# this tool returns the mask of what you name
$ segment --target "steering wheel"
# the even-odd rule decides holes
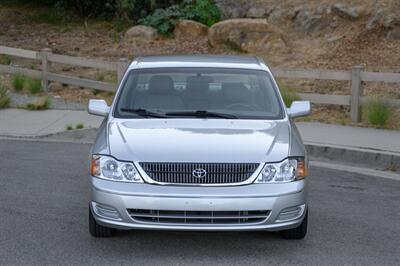
[[[255,111],[256,109],[255,110],[254,106],[248,104],[242,103],[232,103],[234,104],[230,104],[225,108],[232,110],[246,110]]]

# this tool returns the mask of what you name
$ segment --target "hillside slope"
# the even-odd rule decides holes
[[[369,71],[400,72],[400,0],[344,0],[339,2],[331,0],[311,0],[307,1],[293,0],[216,0],[225,18],[245,17],[252,18],[262,18],[284,33],[285,44],[278,49],[270,50],[266,49],[253,54],[263,57],[270,66],[347,70],[356,65],[362,65]],[[225,48],[210,47],[207,37],[194,39],[162,38],[151,42],[133,41],[124,38],[124,32],[130,25],[119,26],[114,22],[107,23],[89,20],[75,19],[67,19],[55,16],[51,23],[47,23],[46,18],[53,11],[39,8],[12,6],[4,6],[0,5],[0,45],[38,50],[48,47],[56,53],[116,61],[120,57],[132,58],[139,55],[154,54],[190,54],[195,53],[236,54],[240,51]],[[349,83],[345,82],[298,80],[281,80],[280,83],[298,92],[313,92],[335,94],[349,94]],[[398,84],[368,83],[365,87],[366,94],[400,99],[400,89]],[[323,110],[322,114],[315,115],[312,119],[348,123],[348,109],[343,107],[317,107],[316,111]],[[55,65],[54,69],[61,72],[72,73],[85,77],[98,78],[98,71]],[[398,111],[392,120],[399,121]],[[400,127],[400,122],[395,122],[395,127]],[[79,92],[80,97],[87,97]]]

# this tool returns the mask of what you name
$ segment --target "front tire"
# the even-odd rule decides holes
[[[308,216],[308,209],[302,222],[298,227],[291,229],[280,231],[281,236],[286,239],[302,239],[306,236],[307,232]]]
[[[89,228],[90,234],[94,237],[110,237],[115,235],[116,233],[116,229],[105,227],[101,225],[98,224],[95,219],[89,206]]]

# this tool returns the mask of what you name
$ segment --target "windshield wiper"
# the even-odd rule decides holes
[[[202,118],[213,117],[217,118],[234,119],[238,119],[238,117],[234,115],[230,114],[216,112],[212,112],[204,110],[199,110],[195,111],[191,111],[173,112],[168,112],[164,115],[169,116],[186,116],[193,117],[191,116]]]
[[[143,117],[151,117],[162,118],[166,118],[167,116],[163,114],[155,112],[147,111],[149,110],[139,108],[137,109],[124,108],[120,108],[121,111],[126,112],[133,113]]]

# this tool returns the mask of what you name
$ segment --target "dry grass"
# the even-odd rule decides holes
[[[32,110],[44,110],[49,109],[51,105],[51,101],[49,97],[47,96],[45,96],[41,98],[40,99],[33,102],[30,102],[26,104],[23,106],[25,109]]]
[[[6,108],[10,105],[11,101],[11,99],[8,94],[8,90],[1,82],[0,85],[0,109]]]

